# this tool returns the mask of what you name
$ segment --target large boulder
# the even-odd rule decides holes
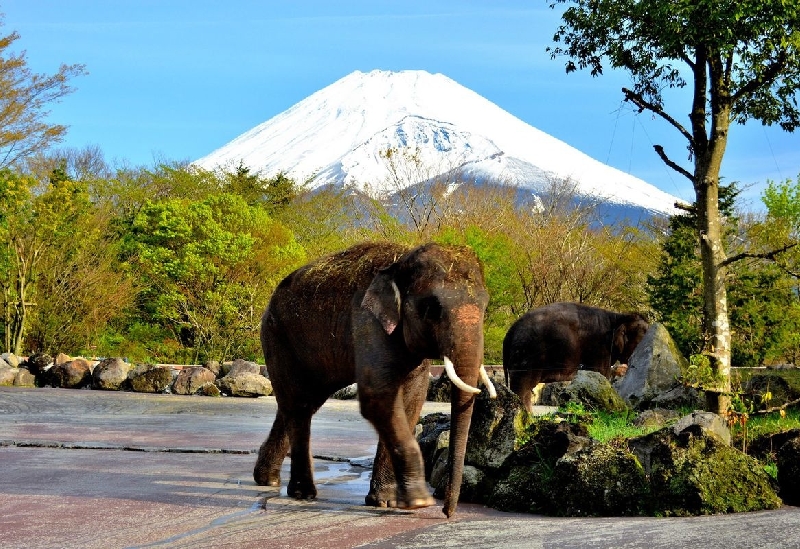
[[[35,378],[26,368],[20,368],[12,367],[5,362],[0,365],[0,386],[35,387]]]
[[[269,379],[259,374],[244,369],[238,370],[231,369],[229,373],[217,381],[218,386],[222,392],[232,396],[249,397],[267,396],[272,394],[272,385]]]
[[[66,361],[57,360],[54,365],[50,370],[49,378],[54,386],[65,388],[82,388],[91,386],[92,382],[92,364],[84,358],[67,359]]]
[[[542,391],[539,402],[545,405],[562,406],[570,402],[580,402],[590,409],[614,412],[627,410],[628,406],[614,389],[608,379],[600,373],[581,369],[570,382],[560,382],[546,384]]]
[[[216,379],[215,374],[210,370],[201,366],[185,367],[178,374],[173,383],[172,393],[180,395],[193,395],[199,393],[207,385],[213,385]]]
[[[628,446],[641,464],[648,479],[649,496],[642,509],[645,513],[668,516],[684,516],[775,509],[782,504],[775,491],[770,480],[761,463],[726,443],[709,428],[706,419],[699,421],[694,418],[686,422],[687,426],[681,430],[679,425],[664,428],[648,435],[628,440]]]
[[[132,390],[136,392],[151,393],[164,393],[170,388],[173,382],[173,376],[171,368],[163,365],[141,364],[134,367],[128,374],[128,381]]]
[[[15,368],[19,368],[21,363],[20,359],[12,353],[5,352],[0,355],[3,361],[5,361],[10,367]]]
[[[106,358],[96,365],[92,373],[92,388],[104,390],[120,390],[127,384],[128,376],[134,365],[126,362],[121,358],[118,357],[114,358]]]
[[[681,354],[666,328],[661,323],[653,323],[631,356],[625,375],[615,382],[614,387],[618,393],[632,408],[641,410],[653,407],[668,408],[687,406],[694,408],[701,407],[702,403],[696,391],[682,386],[680,382],[682,372],[689,364]]]

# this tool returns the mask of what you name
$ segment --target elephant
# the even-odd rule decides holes
[[[278,284],[262,316],[260,337],[267,369],[278,407],[270,433],[261,446],[254,469],[254,479],[258,485],[279,486],[281,465],[288,452],[291,460],[287,495],[299,499],[316,499],[310,448],[310,425],[312,416],[335,391],[356,382],[360,411],[378,433],[378,442],[366,505],[418,509],[436,504],[425,482],[423,458],[413,432],[424,404],[429,382],[430,360],[441,359],[454,386],[451,399],[450,473],[443,511],[449,517],[454,514],[459,496],[469,427],[479,379],[496,395],[483,365],[483,321],[488,298],[482,266],[471,248],[430,243],[413,248],[391,243],[362,243],[320,259],[294,271]]]
[[[592,370],[610,378],[612,365],[617,362],[626,363],[649,328],[649,323],[642,315],[635,313],[624,314],[576,303],[564,302],[547,305],[527,312],[513,323],[503,340],[503,364],[507,387],[521,398],[525,409],[532,411],[532,390],[540,383],[572,380],[579,369]]]

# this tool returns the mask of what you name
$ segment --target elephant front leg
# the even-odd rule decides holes
[[[429,491],[424,476],[424,465],[421,452],[408,424],[408,418],[399,396],[387,397],[383,399],[360,395],[362,414],[375,426],[380,439],[379,450],[376,459],[373,477],[377,476],[371,483],[371,491],[367,499],[368,503],[410,509],[425,507],[436,503]],[[386,464],[387,460],[391,465],[396,483],[396,498],[391,501],[391,484],[386,473]],[[382,457],[380,448],[381,444],[385,449],[385,454],[389,459]],[[387,399],[394,400],[387,411]]]

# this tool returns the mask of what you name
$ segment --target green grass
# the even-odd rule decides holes
[[[601,442],[607,442],[617,439],[626,439],[646,435],[661,428],[661,426],[645,426],[641,427],[633,424],[636,414],[631,412],[616,413],[602,412],[595,412],[594,419],[588,426],[588,430],[589,434],[592,438]]]

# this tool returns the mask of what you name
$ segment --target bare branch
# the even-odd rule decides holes
[[[669,158],[664,151],[662,145],[654,145],[654,149],[659,156],[665,164],[684,176],[694,183],[694,176],[689,172],[670,159]]]
[[[667,113],[659,106],[646,100],[638,93],[626,88],[621,89],[627,101],[630,101],[639,107],[640,111],[647,110],[661,117],[680,132],[689,142],[690,146],[694,149],[694,140],[692,134],[688,131],[680,123]]]
[[[723,267],[740,260],[748,258],[769,260],[774,261],[777,256],[797,246],[799,243],[792,243],[786,245],[779,249],[764,253],[759,254],[746,252],[734,255],[721,262],[719,266]]]

